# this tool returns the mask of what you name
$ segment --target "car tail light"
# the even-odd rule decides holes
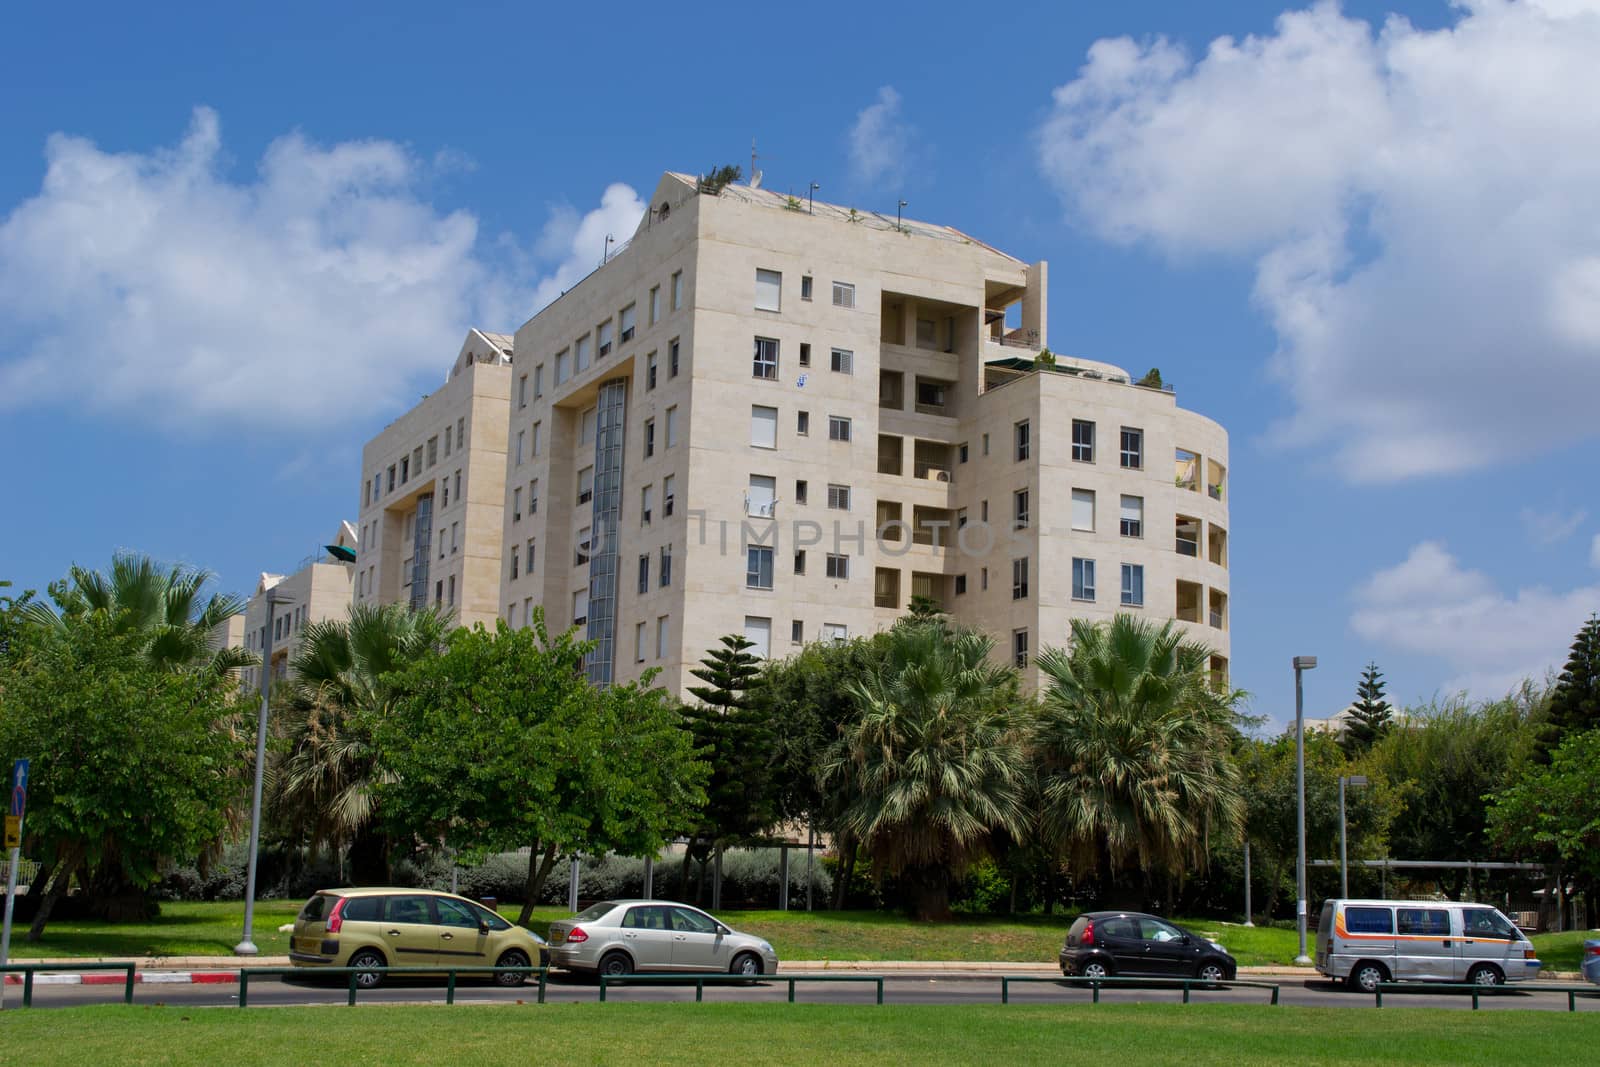
[[[349,898],[339,898],[326,919],[326,933],[335,934],[339,933],[342,926],[342,911]]]
[[[569,943],[581,943],[588,940],[588,934],[579,927],[574,927],[567,933],[566,940]]]
[[[1534,949],[1527,949],[1523,951],[1525,959],[1537,959],[1537,951]],[[1600,954],[1600,949],[1593,949],[1592,952],[1596,954]]]
[[[1092,946],[1094,943],[1094,925],[1092,920],[1088,920],[1080,937],[1080,943],[1085,946]]]

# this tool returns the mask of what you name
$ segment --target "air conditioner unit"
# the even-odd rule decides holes
[[[941,470],[934,472],[936,482],[937,481],[947,483],[951,480],[950,472]]]

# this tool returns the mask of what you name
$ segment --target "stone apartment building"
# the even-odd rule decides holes
[[[763,656],[785,656],[808,641],[869,633],[892,624],[918,595],[934,600],[957,622],[988,632],[1036,685],[1036,650],[1065,643],[1070,618],[1106,619],[1120,611],[1179,621],[1214,650],[1213,670],[1226,677],[1229,653],[1227,433],[1216,422],[1178,407],[1173,390],[1106,364],[1047,353],[1046,263],[1026,264],[952,228],[884,217],[738,185],[703,193],[691,175],[664,174],[631,242],[516,332],[511,357],[466,367],[506,385],[508,420],[484,449],[503,453],[498,543],[472,542],[478,570],[454,569],[463,622],[498,614],[519,626],[541,605],[553,629],[576,623],[597,645],[588,670],[595,681],[628,681],[655,667],[673,692],[692,682],[687,672],[723,633],[745,633]],[[393,599],[408,555],[429,556],[428,531],[443,536],[445,512],[413,533],[407,516],[441,490],[430,459],[422,484],[395,482],[395,468],[448,425],[461,398],[407,414],[366,450],[362,527],[382,523],[380,560],[364,588]],[[437,571],[412,584],[413,602],[441,596]],[[489,521],[487,457],[482,483],[472,480],[471,503]]]
[[[299,652],[306,626],[312,623],[346,618],[350,608],[358,546],[357,530],[349,521],[342,521],[332,542],[305,558],[290,575],[263,573],[244,611],[229,618],[218,630],[218,638],[230,646],[241,646],[259,657],[266,646],[269,625],[271,629],[271,664],[274,680],[292,676],[288,665]],[[260,686],[260,668],[245,668],[239,672],[241,686],[252,691]],[[272,618],[268,618],[268,591],[273,592]]]

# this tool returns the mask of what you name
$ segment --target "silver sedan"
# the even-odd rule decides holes
[[[550,965],[568,970],[609,976],[656,972],[714,972],[756,976],[776,972],[779,961],[771,945],[763,939],[737,932],[705,912],[688,905],[658,900],[600,901],[573,918],[550,924]]]

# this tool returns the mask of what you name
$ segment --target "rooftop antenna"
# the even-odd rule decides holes
[[[756,163],[759,157],[756,150],[756,141],[752,137],[750,174],[749,185],[750,189],[759,189],[762,178],[762,174],[756,167]]]
[[[819,183],[813,181],[809,183],[808,206],[808,213],[814,214],[814,193],[820,189]]]
[[[899,198],[897,206],[897,230],[904,232],[902,220],[902,212],[904,207],[908,206],[908,202]]]

